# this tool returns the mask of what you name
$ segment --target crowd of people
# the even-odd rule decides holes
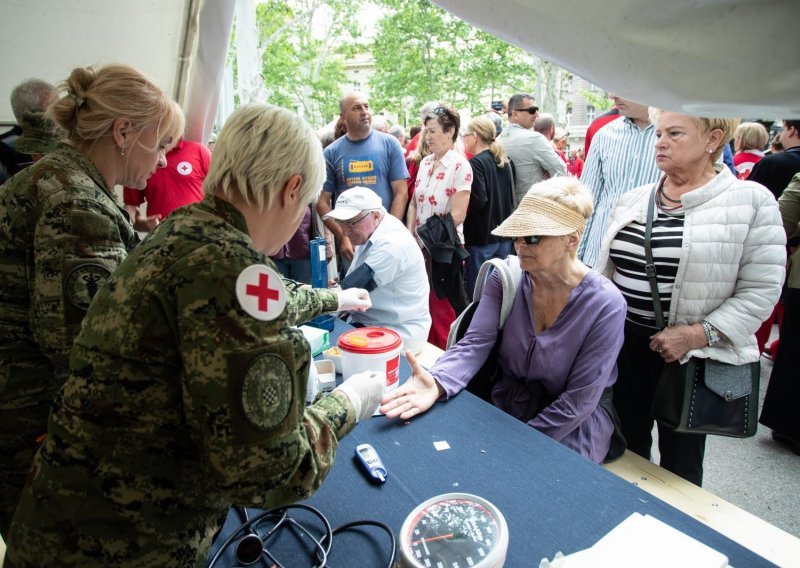
[[[389,418],[408,420],[463,391],[489,357],[496,357],[500,374],[490,394],[492,404],[597,464],[617,457],[622,439],[630,450],[651,459],[654,387],[665,365],[695,357],[738,365],[759,360],[775,316],[783,321],[761,420],[779,442],[800,455],[800,429],[792,411],[797,401],[798,252],[800,209],[800,120],[782,120],[781,151],[771,150],[762,124],[678,114],[612,95],[614,107],[579,150],[567,148],[569,135],[524,92],[463,123],[456,108],[436,101],[421,106],[419,131],[411,133],[373,113],[363,93],[343,95],[336,130],[320,137],[297,114],[266,104],[243,105],[228,118],[211,147],[185,139],[182,109],[142,73],[123,65],[75,69],[60,86],[30,80],[11,93],[18,124],[0,143],[5,181],[0,188],[0,336],[0,535],[8,542],[8,566],[137,564],[191,566],[202,560],[231,505],[268,508],[304,499],[319,487],[333,463],[338,440],[378,409]],[[311,357],[309,344],[293,325],[333,311],[355,326],[389,326],[401,335],[413,375],[390,394],[376,373],[357,373],[306,406],[305,395]],[[500,332],[500,276],[490,275],[467,333],[428,370],[415,361],[427,342],[445,349],[451,324],[472,298],[480,266],[488,259],[500,259],[521,270],[511,310]],[[658,423],[661,466],[701,486],[706,436],[678,433]],[[329,288],[311,288],[310,247],[316,236],[326,238],[326,257],[338,268]],[[787,236],[791,266],[786,280]],[[124,185],[122,204],[113,192]]]

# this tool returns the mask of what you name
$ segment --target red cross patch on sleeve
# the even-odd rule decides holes
[[[242,309],[251,316],[261,321],[270,321],[278,317],[284,310],[286,303],[286,293],[282,278],[277,272],[265,265],[250,265],[239,274],[236,284],[236,295]]]

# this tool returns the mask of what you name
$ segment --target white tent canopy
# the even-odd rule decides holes
[[[800,0],[435,0],[437,4],[481,29],[565,68],[611,92],[642,103],[695,115],[775,118],[800,118],[800,35],[796,29],[800,18]]]
[[[482,29],[564,67],[610,91],[641,102],[690,113],[770,118],[800,117],[800,35],[796,30],[800,8],[799,0],[531,0],[436,0],[441,6]],[[236,0],[1,0],[0,13],[4,33],[0,39],[0,52],[4,53],[0,87],[0,122],[14,122],[8,100],[12,87],[30,76],[59,82],[76,66],[117,62],[129,63],[151,77],[185,107],[188,139],[205,140],[214,121]]]

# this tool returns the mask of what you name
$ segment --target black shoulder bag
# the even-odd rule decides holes
[[[683,365],[677,361],[666,364],[658,380],[650,412],[659,423],[677,432],[685,433],[708,434],[744,438],[753,436],[756,432],[760,371],[759,362],[736,365],[727,364],[710,359],[693,357]],[[644,244],[646,259],[645,271],[650,285],[654,308],[656,323],[659,329],[664,329],[665,325],[657,284],[656,269],[652,254],[651,239],[655,198],[658,186],[654,186],[649,200]]]

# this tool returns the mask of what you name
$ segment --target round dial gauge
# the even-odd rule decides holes
[[[508,529],[506,521],[500,512],[493,504],[478,496],[461,493],[450,493],[434,497],[422,503],[411,512],[404,522],[400,532],[402,561],[407,568],[476,568],[503,567],[508,543]]]

